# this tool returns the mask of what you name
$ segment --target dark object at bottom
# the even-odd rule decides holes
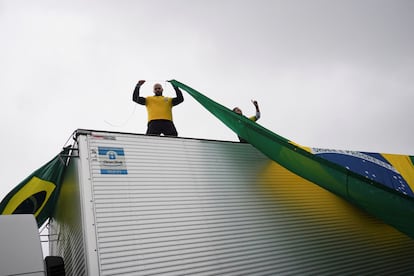
[[[45,256],[45,261],[47,276],[65,276],[65,270],[63,258],[59,256],[47,256],[46,258]]]

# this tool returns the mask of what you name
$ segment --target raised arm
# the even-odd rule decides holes
[[[179,104],[183,102],[184,100],[183,95],[180,89],[177,87],[173,85],[173,87],[176,93],[176,97],[172,99],[172,105],[174,106]]]
[[[139,104],[144,105],[146,104],[146,99],[144,97],[140,97],[139,92],[140,94],[140,88],[145,82],[145,80],[139,80],[134,90],[132,100],[133,98],[133,101]]]
[[[253,104],[254,105],[256,110],[256,114],[255,117],[256,115],[256,120],[257,120],[259,119],[261,115],[258,103],[256,100],[251,100]]]

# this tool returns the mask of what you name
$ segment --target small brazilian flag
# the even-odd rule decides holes
[[[0,203],[0,215],[23,214],[33,214],[36,218],[37,223],[39,227],[51,216],[58,196],[63,175],[69,155],[68,156],[69,147],[63,149],[61,153],[60,153],[42,167],[38,169],[25,179],[12,190],[6,196]]]

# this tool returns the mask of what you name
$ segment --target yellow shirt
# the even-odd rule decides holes
[[[148,122],[153,120],[157,120],[161,119],[168,120],[172,121],[172,98],[170,98],[162,96],[148,96],[150,97],[146,97],[146,105],[148,116]]]
[[[251,116],[253,117],[249,117],[249,119],[255,122],[257,121],[257,117],[255,116]]]

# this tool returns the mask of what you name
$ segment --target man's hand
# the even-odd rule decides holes
[[[137,84],[138,85],[140,86],[144,84],[145,82],[145,80],[139,80]]]
[[[255,100],[251,100],[251,101],[257,109],[258,106],[258,102]]]

